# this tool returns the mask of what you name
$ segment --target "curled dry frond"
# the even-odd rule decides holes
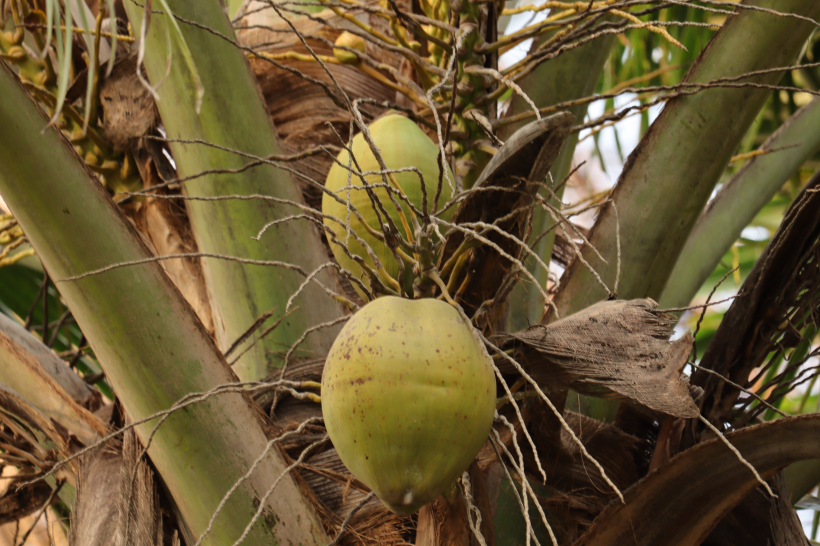
[[[817,257],[820,245],[820,172],[813,177],[788,210],[780,227],[740,289],[744,296],[733,301],[701,362],[700,367],[711,369],[747,388],[751,387],[773,363],[772,352],[783,355],[787,349],[797,347],[803,340],[803,331],[818,327],[817,300],[820,290],[820,270]],[[766,408],[758,406],[745,416],[740,414],[754,399],[749,399],[738,408],[734,408],[741,391],[711,374],[699,371],[693,375],[693,381],[704,388],[706,395],[703,404],[703,413],[716,423],[739,418],[744,421]],[[780,373],[776,383],[784,383],[786,388],[775,388],[769,397],[771,403],[794,387],[785,373]],[[788,363],[794,370],[805,361],[805,356]],[[764,368],[753,377],[749,375],[758,365]],[[775,385],[763,385],[761,392]],[[809,374],[814,375],[816,371],[809,370]],[[809,380],[802,376],[797,380]]]
[[[541,386],[555,390],[568,389],[594,396],[627,399],[662,413],[687,418],[698,418],[699,412],[692,398],[687,378],[682,373],[692,347],[693,339],[689,333],[675,341],[669,341],[675,319],[657,310],[655,302],[648,300],[618,300],[601,302],[571,316],[545,326],[536,326],[522,332],[497,335],[501,348],[515,350],[517,358]]]
[[[601,546],[628,544],[648,545],[661,543],[673,545],[700,544],[729,510],[758,485],[756,478],[726,447],[720,439],[712,439],[689,449],[625,491],[626,504],[613,503],[598,517],[584,536],[574,544],[578,546],[592,545]],[[816,415],[787,418],[752,427],[730,434],[726,437],[765,478],[770,478],[787,465],[802,459],[820,457],[820,416]],[[789,511],[788,506],[778,506],[778,512]],[[660,502],[673,497],[676,502]]]
[[[519,239],[526,239],[531,207],[540,186],[563,144],[574,117],[568,113],[559,113],[526,126],[514,134],[494,156],[474,186],[474,190],[462,198],[453,223],[458,224],[484,222],[492,224],[503,218],[496,227]],[[462,304],[466,312],[471,315],[487,300],[495,298],[503,278],[515,265],[490,247],[475,250],[469,261],[477,266],[468,271],[469,275],[459,288]],[[448,273],[448,261],[454,260],[469,247],[471,237],[469,232],[454,231],[449,236],[439,263],[444,273]],[[518,258],[524,256],[524,248],[497,232],[484,233],[488,239],[499,245],[510,255]],[[493,309],[497,313],[504,301],[498,301]],[[493,324],[491,318],[484,324]]]

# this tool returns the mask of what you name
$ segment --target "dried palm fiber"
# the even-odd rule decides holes
[[[70,543],[77,546],[163,546],[162,518],[159,506],[159,495],[152,472],[145,458],[137,464],[137,457],[142,450],[132,429],[123,434],[122,443],[114,441],[81,457],[77,497],[72,515]],[[136,472],[133,485],[131,479],[136,467]],[[127,525],[128,540],[124,539]]]
[[[42,412],[7,385],[0,383],[0,425],[5,429],[4,440],[19,449],[28,453],[43,464],[67,457],[71,454],[72,440],[67,429]],[[56,477],[67,481],[72,485],[76,485],[77,464],[72,462],[56,472]]]
[[[120,495],[121,470],[123,465],[120,444],[110,441],[103,448],[92,451],[80,458],[76,499],[71,515],[71,522],[69,540],[70,544],[80,546],[108,546],[116,534],[118,523],[118,506]]]
[[[124,208],[141,233],[146,236],[148,245],[156,255],[168,255],[197,252],[197,245],[192,233],[186,210],[182,201],[146,196],[144,200],[130,203]],[[189,303],[208,332],[213,336],[214,328],[212,315],[200,259],[195,257],[160,261],[165,272]],[[134,157],[145,188],[163,183],[158,170],[157,157],[163,155],[160,146],[156,141],[146,140],[143,147],[133,147]],[[161,196],[176,192],[165,187],[154,192]]]
[[[332,100],[320,86],[298,75],[276,66],[265,59],[251,58],[250,65],[255,74],[285,154],[291,154],[321,145],[339,146],[340,142],[328,125],[328,121],[345,140],[349,137],[350,113]],[[244,16],[235,25],[238,42],[243,46],[274,55],[290,52],[311,56],[290,26],[271,8]],[[332,46],[318,38],[326,39],[332,44],[343,31],[356,27],[328,9],[310,18],[283,11],[317,55],[333,56]],[[395,92],[352,66],[328,64],[329,69],[351,100],[362,98],[395,102]],[[296,170],[323,184],[332,163],[332,157],[326,153],[302,159],[291,164]],[[320,63],[288,60],[276,62],[293,68],[311,78],[324,82],[334,94],[340,94]],[[397,67],[401,65],[401,56],[367,44],[367,54],[377,62]],[[317,209],[321,209],[321,192],[303,181],[297,180],[308,204]],[[384,20],[361,12],[353,12],[358,19],[387,34],[392,34]],[[368,105],[361,105],[359,109],[372,117],[378,116],[384,110]],[[409,1],[398,1],[402,9],[408,9]],[[256,3],[252,3],[247,12],[252,12]]]
[[[309,488],[309,497],[317,504],[317,508],[330,535],[335,536],[344,519],[355,509],[361,505],[369,490],[351,475],[332,446],[328,445],[326,449],[314,455],[299,466],[296,472],[299,481]],[[398,545],[405,542],[405,537],[415,528],[411,517],[400,516],[388,510],[377,498],[373,497],[358,510],[349,523],[341,544],[373,544]]]
[[[689,333],[675,341],[669,342],[675,318],[656,309],[656,303],[650,299],[626,301],[618,300],[600,302],[571,316],[545,326],[539,325],[522,332],[495,336],[503,349],[516,349],[515,357],[542,388],[548,390],[571,389],[586,395],[630,400],[654,410],[674,416],[691,418],[700,414],[691,396],[687,377],[682,374],[694,340]],[[501,360],[499,365],[504,373],[515,373],[514,367]]]
[[[599,473],[590,469],[579,448],[566,430],[561,429],[558,437],[534,419],[533,437],[542,459],[550,461],[552,466],[548,471],[548,481],[553,488],[569,493],[580,491],[587,495],[599,498],[601,508],[617,497],[602,479]],[[571,411],[564,411],[564,418],[592,456],[604,466],[608,476],[620,489],[624,489],[639,479],[641,475],[634,460],[634,456],[639,440],[616,427]],[[541,406],[534,410],[542,413],[549,410],[541,400],[534,399],[533,405]]]
[[[142,448],[133,429],[129,429],[123,436],[122,463],[120,470],[119,496],[117,504],[118,514],[116,535],[113,542],[114,546],[163,546],[163,523],[159,503],[159,495],[152,471],[145,458],[137,461]]]
[[[10,466],[0,466],[4,478],[0,483],[0,525],[17,521],[39,511],[52,495],[52,488],[46,483],[42,481],[17,489],[20,485],[36,476],[37,471],[33,469],[13,477],[10,471],[18,470]]]
[[[370,490],[347,470],[329,441],[323,448],[308,457],[294,472],[297,482],[317,509],[330,536],[335,536],[344,519],[360,504]],[[340,541],[343,546],[356,544],[398,546],[404,544],[415,531],[415,525],[412,518],[397,515],[385,508],[377,498],[373,497],[359,509],[348,524],[345,534]],[[285,393],[276,406],[273,425],[279,432],[293,430],[306,420],[321,416],[321,406],[309,401],[299,400]],[[308,446],[326,435],[326,431],[321,424],[305,428],[302,434],[288,438],[281,443],[281,448],[292,461]],[[325,359],[310,359],[292,362],[286,371],[284,379],[303,381],[319,381]],[[262,393],[254,398],[262,408],[269,412],[274,393]],[[271,380],[280,378],[277,372]]]

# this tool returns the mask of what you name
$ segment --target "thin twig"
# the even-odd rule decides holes
[[[287,312],[275,322],[264,330],[261,334],[240,353],[235,358],[229,362],[229,366],[233,366],[237,362],[260,341],[277,328],[289,316],[298,308],[298,307],[292,311]],[[248,338],[244,333],[241,340],[239,338],[231,348],[232,351],[237,344]],[[250,335],[250,329],[245,333]],[[230,351],[224,354],[227,356]],[[254,326],[257,325],[255,321]]]
[[[245,474],[238,479],[223,497],[220,503],[212,515],[207,527],[200,536],[194,546],[200,546],[207,535],[212,531],[215,520],[235,491],[239,488],[241,484],[247,481],[262,461],[273,448],[278,443],[291,436],[299,434],[310,424],[323,421],[321,417],[314,417],[308,419],[300,424],[297,429],[286,432],[279,436],[269,441],[261,454],[257,458]]]
[[[481,332],[477,332],[487,346],[491,348],[503,358],[507,360],[515,366],[519,374],[526,378],[529,383],[533,386],[555,415],[559,420],[562,426],[568,433],[587,459],[594,464],[601,474],[606,483],[616,492],[622,503],[625,503],[624,497],[616,485],[612,482],[599,462],[593,457],[589,453],[586,448],[566,422],[561,414],[540,387],[514,358],[489,341]]]
[[[691,361],[687,363],[694,368],[710,374],[716,376],[723,381],[749,395],[755,398],[768,408],[784,417],[788,417],[788,415],[771,404],[754,392],[745,388],[729,379],[723,375],[713,370],[701,366]]]
[[[181,258],[212,258],[226,260],[250,265],[282,267],[299,273],[307,277],[307,273],[300,267],[290,263],[272,260],[256,260],[220,254],[196,252],[165,255],[116,263],[105,267],[90,271],[74,276],[55,280],[56,283],[62,283],[76,281],[84,278],[101,274],[115,269]]]
[[[712,297],[721,284],[734,272],[739,269],[739,266],[727,272],[712,289],[707,297],[706,302],[698,319],[693,335],[693,356],[693,360],[697,362],[697,349],[696,338],[710,301]]]
[[[743,292],[738,294],[731,296],[721,300],[704,304],[685,307],[672,308],[660,309],[657,311],[666,313],[673,312],[680,312],[692,310],[697,309],[702,309],[708,307],[715,306],[744,296]]]
[[[283,478],[292,470],[301,464],[309,452],[315,447],[328,441],[330,439],[326,434],[324,437],[311,444],[302,451],[298,459],[285,469],[259,501],[259,505],[253,517],[246,527],[242,535],[234,542],[232,546],[239,546],[249,534],[253,526],[261,516],[266,506],[266,502]]]
[[[48,296],[47,289],[49,281],[48,273],[44,271],[44,278],[34,302],[32,304],[27,315],[24,325],[25,329],[30,330],[33,319],[34,312],[41,298],[45,295],[46,299]]]
[[[275,310],[268,311],[259,316],[250,327],[237,338],[222,355],[225,357],[229,356],[237,347],[240,344],[244,341],[263,324],[266,320],[272,316]]]
[[[617,298],[621,269],[621,248],[620,225],[619,217],[617,207],[614,201],[611,201],[615,217],[616,225],[616,274],[612,296]]]
[[[331,327],[341,323],[345,322],[351,318],[350,316],[342,316],[335,319],[323,323],[317,324],[305,330],[302,335],[290,348],[286,354],[283,363],[280,374],[280,379],[283,378],[289,363],[289,359],[295,351],[298,346],[304,341],[309,334],[320,329]]]

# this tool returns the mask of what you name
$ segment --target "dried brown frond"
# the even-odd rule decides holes
[[[802,330],[811,325],[817,327],[820,323],[820,216],[820,174],[816,174],[791,205],[777,231],[741,287],[743,297],[735,299],[723,319],[701,362],[701,366],[715,371],[741,385],[751,387],[758,378],[749,376],[754,368],[763,367],[758,376],[769,366],[763,366],[771,353],[783,354],[803,341]],[[741,391],[713,375],[698,371],[693,376],[693,382],[703,387],[705,394],[702,404],[703,413],[716,423],[737,420],[746,421],[766,408],[759,406],[742,418],[735,407]],[[787,393],[787,389],[775,389],[772,400]],[[739,408],[743,412],[752,401],[747,399]],[[789,362],[789,367],[796,369],[803,362]],[[785,381],[786,373],[780,373],[779,382]]]
[[[494,156],[474,186],[478,191],[471,192],[460,204],[452,223],[468,225],[478,223],[492,224],[501,231],[522,241],[527,238],[532,203],[567,135],[573,119],[571,114],[561,113],[526,126],[514,134]],[[476,248],[465,281],[459,289],[461,304],[468,316],[474,314],[485,301],[495,298],[486,318],[481,320],[481,327],[492,331],[502,309],[506,294],[497,295],[505,276],[515,264],[495,249],[486,247]],[[513,240],[497,231],[471,225],[470,230],[482,235],[515,259],[525,256],[525,249]],[[470,232],[453,231],[448,238],[439,263],[443,266],[470,237]],[[488,191],[480,191],[482,188],[499,188]]]
[[[682,373],[690,352],[693,340],[689,334],[673,342],[669,342],[674,318],[657,310],[655,302],[648,300],[617,300],[600,302],[580,312],[546,326],[536,326],[523,332],[497,335],[503,349],[516,349],[516,357],[540,385],[547,389],[558,390],[570,388],[584,394],[610,398],[624,398],[663,413],[690,418],[700,415],[690,395],[688,380]]]

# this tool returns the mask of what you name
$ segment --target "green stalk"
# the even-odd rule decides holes
[[[700,215],[713,189],[745,133],[770,94],[770,90],[747,88],[711,88],[696,94],[672,99],[629,158],[612,196],[619,214],[622,249],[620,283],[616,294],[623,299],[648,297],[659,298],[692,228]],[[792,64],[815,26],[798,20],[749,10],[738,10],[725,23],[687,75],[687,82],[707,82],[748,72]],[[608,293],[585,266],[576,259],[567,271],[555,302],[562,317],[569,315],[607,297]],[[603,207],[589,240],[607,260],[607,265],[587,250],[585,257],[611,290],[615,291],[616,265],[616,211],[612,206]],[[815,0],[744,0],[743,4],[816,18],[820,15],[820,4]],[[775,72],[749,80],[758,83],[777,84],[783,72]],[[544,321],[555,319],[549,314]]]
[[[183,396],[237,380],[193,311],[157,262],[119,268],[73,281],[65,279],[119,263],[151,258],[150,252],[94,176],[81,161],[68,141],[53,127],[43,130],[48,121],[7,66],[0,62],[0,128],[0,191],[71,309],[131,420],[138,420],[168,408]],[[263,451],[267,442],[260,413],[244,394],[223,394],[173,414],[155,435],[148,453],[179,511],[189,545],[203,532],[222,497]],[[322,525],[290,475],[286,475],[267,504],[264,513],[247,537],[248,544],[327,544]],[[265,458],[254,473],[230,498],[204,544],[233,544],[256,512],[256,503],[286,467],[277,453]],[[141,441],[145,444],[155,421],[136,427]]]
[[[743,230],[794,174],[802,164],[820,150],[820,99],[816,98],[789,118],[760,148],[774,150],[789,148],[752,158],[723,186],[698,220],[683,248],[660,299],[660,306],[666,308],[683,307],[689,303]]]
[[[791,500],[792,504],[796,503],[809,493],[820,483],[820,459],[808,459],[792,464],[784,469],[784,474],[786,481],[787,489],[791,495]]]
[[[591,95],[594,91],[615,40],[614,35],[609,35],[569,51],[541,65],[520,83],[521,88],[534,102],[540,108]],[[538,290],[523,281],[516,285],[509,297],[510,310],[507,331],[519,331],[539,322],[543,315],[544,304]],[[550,170],[553,179],[557,185],[566,177],[570,170],[578,136],[577,132],[569,136]],[[532,224],[533,238],[547,230],[553,223],[549,214],[540,207],[535,209]],[[547,265],[552,252],[556,231],[552,231],[536,243],[533,250]],[[512,97],[507,116],[525,113],[532,108],[515,92]],[[531,256],[524,264],[543,287],[547,283],[547,274]],[[527,122],[523,121],[503,128],[498,135],[505,140]],[[587,111],[587,104],[568,109],[575,117],[577,123],[582,123]],[[539,45],[552,35],[549,35],[533,42],[531,52],[536,51]],[[559,200],[563,194],[563,187],[555,194]],[[550,203],[554,206],[560,205],[553,199]],[[548,197],[542,189],[541,197]]]
[[[150,81],[157,83],[165,79],[169,54],[172,60],[169,74],[159,91],[158,106],[168,139],[197,139],[259,157],[282,154],[270,119],[243,51],[227,40],[235,40],[230,22],[218,0],[197,1],[168,0],[168,4],[179,19],[180,28],[205,92],[199,114],[196,110],[195,90],[189,65],[181,61],[185,52],[177,43],[167,40],[167,32],[174,32],[165,14],[153,14],[147,36],[145,66]],[[192,228],[200,251],[259,260],[276,260],[298,265],[308,274],[329,260],[312,223],[304,219],[289,221],[269,229],[258,242],[252,239],[268,222],[302,212],[295,207],[257,200],[249,201],[226,200],[213,202],[187,202]],[[306,278],[296,272],[279,267],[263,267],[207,258],[202,264],[213,311],[217,345],[224,351],[265,312],[274,311],[273,321],[284,315],[287,301]],[[299,309],[240,359],[233,369],[244,381],[266,377],[273,367],[281,366],[285,354],[306,329],[342,316],[338,305],[316,282],[335,289],[333,276],[324,270],[293,303]],[[301,203],[301,194],[288,173],[269,165],[260,165],[237,174],[211,174],[184,183],[185,194],[198,198],[238,194],[263,194]],[[238,169],[253,160],[201,144],[170,143],[180,178],[211,169]],[[321,329],[310,334],[293,357],[324,356],[338,333],[339,327]],[[143,10],[132,2],[124,3],[137,35],[140,31]],[[182,21],[193,21],[219,33],[222,37]]]
[[[226,0],[226,5],[227,11],[229,16],[233,18],[238,12],[241,7],[245,2],[245,0]]]
[[[817,333],[817,327],[813,324],[808,324],[801,334],[803,338],[794,349],[789,357],[789,362],[799,362],[805,359],[808,354],[814,339]],[[775,392],[780,385],[785,385],[793,381],[799,370],[797,368],[793,368],[782,378],[779,385],[775,387]],[[777,413],[771,409],[767,409],[762,420],[769,421],[777,418]],[[776,408],[781,408],[786,396],[780,396],[772,405]]]

